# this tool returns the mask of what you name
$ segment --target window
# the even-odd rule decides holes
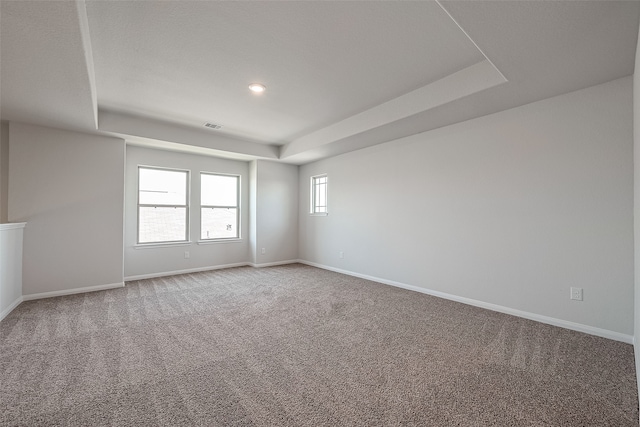
[[[327,196],[328,178],[326,174],[311,177],[311,214],[328,214],[327,203]]]
[[[201,173],[201,240],[224,239],[235,239],[240,238],[239,227],[239,199],[240,177],[233,175],[226,175],[207,173]]]
[[[144,167],[140,166],[138,180],[138,243],[158,243],[188,241],[188,197],[189,171]]]

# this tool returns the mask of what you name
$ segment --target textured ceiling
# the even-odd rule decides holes
[[[77,6],[74,2],[0,1],[0,111],[2,119],[32,122],[45,125],[78,128],[96,127],[95,102],[91,89],[91,78],[83,43],[84,31]]]
[[[328,2],[106,1],[0,1],[0,118],[119,135],[131,143],[247,159],[263,158],[302,163],[410,135],[633,74],[640,2],[625,1],[553,2],[517,1]],[[247,84],[257,81],[265,84],[268,91],[258,97],[247,90]],[[217,132],[201,127],[207,120],[224,126]]]
[[[439,78],[481,61],[484,57],[435,2],[373,2],[364,6],[357,2],[101,2],[87,3],[96,70],[97,86],[101,105],[110,109],[140,113],[197,126],[206,121],[222,124],[224,132],[260,141],[282,143],[423,86]],[[252,95],[246,88],[253,81],[264,83],[269,89],[261,96]]]

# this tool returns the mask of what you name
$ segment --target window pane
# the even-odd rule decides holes
[[[186,241],[186,218],[187,208],[162,207],[139,207],[139,243],[165,242],[172,241]]]
[[[239,237],[238,231],[237,214],[237,208],[201,208],[201,221],[202,225],[201,230],[201,239],[237,238]]]
[[[187,171],[177,171],[163,170],[144,168],[139,168],[139,204],[164,205],[187,205]]]
[[[238,186],[238,176],[229,176],[206,174],[201,174],[201,205],[210,206],[237,206]]]
[[[319,197],[319,201],[318,206],[326,206],[326,186],[324,185],[320,185],[318,189]]]

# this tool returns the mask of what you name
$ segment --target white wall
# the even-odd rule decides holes
[[[22,302],[22,270],[23,248],[23,232],[25,224],[22,223],[18,224],[0,224],[0,320],[10,313],[16,306]]]
[[[262,160],[256,160],[255,165],[256,183],[255,204],[256,208],[255,231],[255,253],[252,258],[255,264],[260,265],[296,260],[298,256],[298,166]],[[261,253],[264,247],[265,253]]]
[[[249,262],[249,162],[239,161],[131,146],[126,147],[126,191],[125,214],[125,278],[149,277],[186,271],[192,271]],[[155,166],[191,170],[191,195],[192,207],[190,211],[190,243],[186,245],[159,246],[143,248],[136,247],[137,207],[137,165]],[[200,229],[200,212],[199,208],[200,190],[199,172],[211,172],[241,175],[241,240],[229,242],[198,244]],[[189,251],[189,258],[185,259],[184,252]]]
[[[636,374],[640,373],[640,271],[640,43],[638,43],[636,52],[635,63],[635,70],[633,78],[633,99],[634,157],[634,239],[635,250],[634,254],[635,276],[635,295],[634,299],[635,317],[634,327]],[[639,396],[640,394],[640,382],[638,382]]]
[[[8,122],[0,122],[0,223],[6,223],[8,220],[8,178],[9,146],[9,126]]]
[[[257,263],[257,194],[258,165],[257,167],[258,160],[251,161],[249,166],[250,186],[250,227],[249,233],[250,247],[250,261],[253,265]]]
[[[124,143],[121,139],[97,136],[11,122],[9,126],[9,164],[8,219],[12,222],[28,222],[24,235],[23,292],[27,295],[92,287],[123,284],[123,253]]]
[[[630,338],[633,333],[633,246],[632,79],[628,77],[590,88],[307,165],[300,167],[299,258],[318,264],[539,315],[614,332]],[[322,172],[329,175],[329,216],[309,216],[309,178]],[[584,287],[584,302],[569,300],[570,286]]]

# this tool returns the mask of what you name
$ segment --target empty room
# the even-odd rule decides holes
[[[0,426],[639,426],[636,336],[640,334],[640,115],[640,1],[220,1],[0,0]]]

